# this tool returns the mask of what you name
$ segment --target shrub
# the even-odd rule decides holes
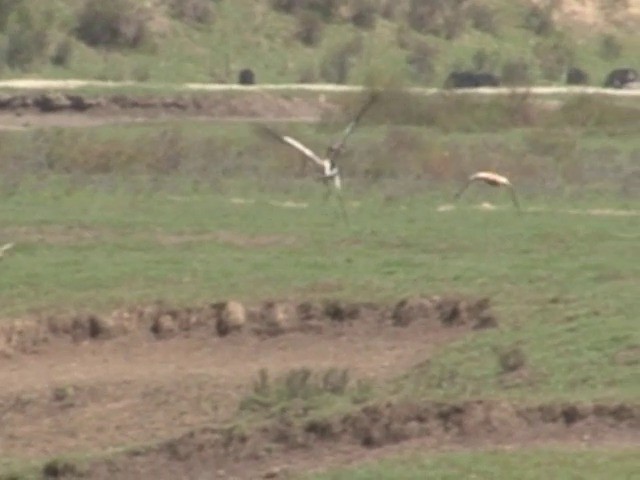
[[[351,21],[353,25],[360,28],[367,29],[371,29],[375,27],[376,19],[376,8],[372,1],[373,0],[356,0],[352,8]]]
[[[170,0],[169,5],[169,12],[172,17],[184,22],[206,25],[213,23],[215,14],[213,4],[211,0]]]
[[[599,47],[599,54],[602,59],[607,60],[616,59],[620,57],[623,48],[620,42],[617,37],[611,34],[605,34],[601,39]]]
[[[337,16],[342,3],[344,3],[343,0],[307,0],[303,2],[306,9],[313,11],[320,15],[325,21],[329,21],[334,20]]]
[[[305,0],[271,0],[271,6],[274,10],[290,14],[301,8],[306,3]]]
[[[433,79],[435,68],[434,63],[438,52],[436,48],[431,46],[428,42],[421,40],[414,42],[409,53],[407,54],[406,61],[410,68],[414,78],[425,83],[430,83]]]
[[[323,59],[320,66],[320,75],[326,81],[341,84],[346,83],[355,57],[361,53],[363,48],[363,42],[361,36],[357,36],[337,46],[334,50],[330,51]]]
[[[415,30],[424,34],[430,34],[448,39],[456,38],[464,29],[465,19],[463,9],[468,0],[411,0],[409,4],[409,8],[407,12],[407,20],[409,25]]]
[[[322,21],[318,14],[310,11],[302,11],[297,17],[297,27],[295,37],[303,44],[307,46],[314,46],[320,43],[324,26]]]
[[[74,31],[77,37],[86,44],[96,47],[131,48],[137,48],[150,38],[150,34],[146,22],[145,12],[139,8],[134,0],[112,0],[108,1],[98,0],[86,0],[77,17],[77,23]]]
[[[505,374],[517,371],[524,367],[526,364],[526,356],[523,350],[520,347],[515,346],[503,349],[497,351],[498,361],[501,373]]]
[[[61,67],[67,66],[70,60],[72,53],[73,49],[73,45],[70,39],[64,38],[56,44],[52,53],[50,57],[50,61],[53,65]]]
[[[537,35],[544,36],[551,34],[555,31],[555,22],[553,18],[553,11],[555,7],[554,2],[549,2],[545,5],[540,5],[536,4],[531,6],[525,13],[523,27]]]
[[[47,28],[48,23],[44,12],[38,11],[26,4],[19,4],[7,20],[7,25],[6,40],[4,48],[5,63],[12,68],[23,69],[27,69],[45,56],[49,42],[49,36]]]
[[[380,15],[384,18],[391,21],[395,20],[397,16],[398,12],[399,2],[396,0],[384,0],[381,6],[380,11]]]
[[[494,10],[490,7],[484,4],[478,3],[472,3],[468,9],[468,15],[471,21],[472,27],[477,30],[495,36],[498,32],[498,26],[496,22],[496,16]]]
[[[335,18],[341,3],[340,0],[272,0],[271,5],[274,10],[289,14],[296,14],[304,10],[314,12],[319,15],[322,19],[329,21]]]
[[[261,411],[273,409],[284,411],[288,409],[292,401],[298,404],[304,400],[306,411],[319,405],[325,404],[330,397],[340,397],[347,396],[355,403],[358,397],[365,393],[362,382],[357,382],[352,388],[348,370],[331,368],[323,372],[311,370],[305,367],[292,369],[277,378],[271,378],[266,369],[261,369],[252,384],[250,393],[240,402],[239,409],[243,411]]]
[[[516,60],[509,60],[503,64],[501,75],[502,80],[505,85],[516,86],[528,85],[531,84],[531,74],[528,63],[520,58]]]

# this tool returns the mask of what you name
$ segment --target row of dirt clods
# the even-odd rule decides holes
[[[69,339],[74,342],[93,340],[105,340],[128,334],[151,334],[154,338],[163,339],[198,330],[209,331],[219,337],[248,333],[264,337],[270,337],[293,332],[320,333],[329,328],[344,327],[357,322],[378,322],[381,326],[404,327],[418,323],[428,329],[457,327],[478,329],[496,326],[496,320],[491,311],[488,299],[468,299],[460,297],[418,296],[404,299],[392,305],[363,302],[345,302],[336,300],[292,302],[288,301],[265,301],[256,305],[247,305],[235,300],[213,303],[199,307],[171,307],[160,301],[148,306],[117,310],[107,315],[81,313],[77,314],[44,316],[5,322],[0,328],[0,353],[22,352],[26,353],[57,339]]]

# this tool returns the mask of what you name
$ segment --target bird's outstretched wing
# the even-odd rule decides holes
[[[343,132],[342,137],[337,141],[327,148],[327,156],[333,160],[342,150],[347,140],[363,116],[378,98],[378,92],[373,92],[359,110],[354,118],[347,126]]]
[[[275,131],[264,125],[259,125],[255,127],[258,132],[261,133],[288,145],[296,149],[319,166],[324,168],[324,162],[317,154],[300,142],[290,136],[282,135]]]

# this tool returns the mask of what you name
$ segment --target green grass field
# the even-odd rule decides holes
[[[384,461],[359,469],[338,470],[302,477],[311,480],[376,480],[383,479],[406,480],[420,480],[426,478],[436,480],[472,479],[477,480],[499,480],[504,479],[533,480],[544,478],[551,478],[559,480],[596,480],[608,477],[627,480],[637,478],[638,450],[608,451],[588,450],[572,451],[562,448],[558,450],[493,451],[470,453],[446,453],[423,457],[416,455],[400,459]]]
[[[426,397],[509,396],[524,398],[636,398],[640,392],[634,365],[620,365],[616,355],[640,343],[634,323],[640,302],[637,294],[640,266],[639,220],[633,184],[623,188],[633,175],[638,138],[624,132],[615,136],[576,132],[574,167],[558,179],[552,159],[526,156],[533,129],[514,129],[500,133],[441,133],[409,126],[398,130],[410,140],[393,153],[377,140],[384,127],[364,127],[345,159],[346,200],[351,224],[343,224],[335,199],[323,201],[323,187],[309,179],[295,153],[266,144],[242,124],[220,127],[189,123],[5,134],[4,158],[22,158],[22,164],[3,162],[3,197],[0,206],[0,242],[17,242],[0,265],[0,313],[9,319],[34,311],[105,310],[162,299],[179,304],[201,303],[233,297],[248,301],[276,297],[393,300],[405,295],[455,292],[492,298],[502,328],[482,336],[470,336],[447,348],[426,368],[418,367],[393,387],[394,394]],[[472,186],[455,210],[440,212],[437,208],[451,202],[461,174],[488,166],[503,168],[514,173],[525,213],[517,215],[504,191]],[[496,356],[491,349],[518,344],[525,350],[532,376],[531,382],[506,388],[498,384]],[[295,132],[321,146],[331,135],[312,126],[295,127]],[[495,211],[481,211],[474,207],[485,200],[499,206]],[[168,172],[160,168],[175,157],[181,159]],[[594,215],[588,211],[612,209],[614,214]],[[603,149],[610,155],[604,167],[600,159]],[[107,173],[92,173],[97,165],[108,169]],[[491,157],[483,152],[491,144]]]
[[[406,295],[458,293],[490,297],[500,328],[463,338],[441,348],[435,356],[385,385],[376,385],[369,398],[459,400],[469,398],[506,398],[517,402],[576,401],[636,401],[640,396],[637,352],[640,267],[640,220],[635,182],[638,143],[632,125],[602,133],[590,128],[569,130],[575,141],[566,170],[552,157],[566,150],[562,140],[540,145],[553,132],[548,126],[520,127],[499,131],[440,130],[434,127],[369,125],[359,131],[345,160],[346,201],[351,224],[342,223],[335,200],[323,201],[323,187],[313,182],[294,153],[264,144],[246,125],[164,124],[4,133],[1,155],[0,243],[17,243],[0,262],[0,318],[10,320],[35,312],[103,311],[162,299],[172,304],[191,305],[231,298],[250,301],[272,298],[329,298],[394,301]],[[636,452],[534,450],[525,452],[456,453],[389,461],[355,470],[339,471],[309,478],[426,478],[511,478],[601,478],[605,473],[615,478],[633,478]],[[458,187],[461,174],[486,166],[505,169],[514,174],[524,212],[518,215],[504,192],[475,185],[453,210],[440,211]],[[519,347],[526,358],[526,376],[505,383],[496,350]],[[321,146],[335,131],[334,127],[282,125]],[[351,408],[349,402],[319,399],[318,414]],[[495,211],[476,208],[485,201],[497,205]],[[395,137],[401,146],[389,147],[384,142]]]

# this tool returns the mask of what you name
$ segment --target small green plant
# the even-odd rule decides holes
[[[330,368],[323,372],[317,372],[305,367],[293,369],[275,379],[270,379],[267,369],[261,369],[252,384],[251,393],[240,402],[240,411],[261,411],[275,409],[281,411],[288,410],[292,402],[299,407],[301,401],[305,406],[301,411],[305,411],[322,405],[325,400],[331,397],[343,397],[352,393],[349,388],[350,384],[349,372],[345,369]],[[362,396],[367,393],[356,388],[353,393]]]
[[[527,361],[526,356],[521,347],[517,346],[512,346],[496,350],[500,372],[503,374],[511,373],[519,370],[526,366]]]

